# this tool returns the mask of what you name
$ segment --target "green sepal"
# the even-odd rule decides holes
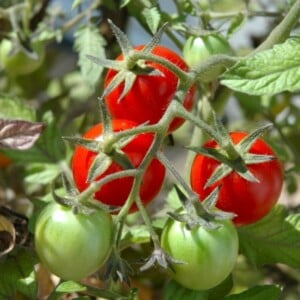
[[[129,55],[129,53],[133,48],[133,47],[130,41],[127,37],[126,34],[109,19],[108,18],[108,23],[109,23],[112,30],[116,38],[124,56],[124,57],[128,55]]]
[[[84,147],[85,148],[94,152],[98,152],[101,147],[100,146],[101,142],[100,141],[88,139],[80,137],[73,137],[63,136],[62,138],[67,141],[73,144]]]
[[[112,158],[104,153],[102,152],[100,152],[95,158],[89,170],[87,180],[89,182],[93,182],[109,168],[112,162]]]

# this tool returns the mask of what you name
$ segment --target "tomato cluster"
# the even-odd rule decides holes
[[[123,95],[126,83],[122,82],[104,95],[106,106],[112,118],[110,124],[102,123],[92,126],[83,136],[80,145],[76,146],[72,160],[72,171],[76,187],[81,195],[103,179],[129,168],[143,171],[137,193],[132,196],[133,186],[137,179],[133,176],[127,176],[111,180],[92,190],[93,198],[103,204],[120,209],[129,201],[128,213],[136,212],[138,207],[133,197],[138,197],[146,207],[157,196],[163,185],[166,171],[165,167],[154,154],[148,162],[147,158],[156,140],[156,135],[152,132],[142,132],[132,136],[123,143],[117,142],[105,148],[107,140],[120,134],[137,128],[142,124],[156,124],[161,120],[173,99],[180,83],[176,74],[161,64],[151,61],[143,61],[144,71],[139,68],[130,70],[131,74],[136,71],[135,78],[128,92]],[[251,146],[249,153],[274,156],[273,160],[246,166],[259,182],[251,182],[243,178],[234,169],[226,176],[214,184],[206,186],[207,181],[221,163],[217,159],[201,154],[196,155],[191,167],[191,187],[198,194],[201,201],[205,200],[216,188],[221,187],[216,207],[220,210],[236,214],[233,220],[217,221],[218,229],[209,230],[204,226],[188,228],[185,223],[170,219],[164,227],[161,238],[161,248],[174,259],[182,262],[173,266],[175,272],[171,272],[170,276],[184,287],[197,290],[205,290],[215,287],[228,277],[232,271],[238,254],[238,235],[235,225],[245,225],[258,221],[270,211],[277,201],[281,190],[283,178],[282,170],[274,152],[262,139],[257,139]],[[111,214],[98,209],[91,214],[79,212],[74,213],[74,209],[57,204],[49,204],[40,215],[36,227],[36,248],[41,260],[48,269],[63,279],[79,280],[100,268],[106,261],[113,244],[113,224]],[[201,40],[201,45],[205,45],[204,54],[193,48],[199,47],[198,40],[190,40],[184,49],[188,62],[192,65],[212,54],[231,51],[226,41],[218,36],[211,36]],[[175,65],[183,71],[188,71],[189,67],[179,55],[166,47],[156,45],[153,49],[152,54],[167,60]],[[101,154],[110,158],[109,165],[102,169],[91,181],[91,171]],[[189,112],[193,109],[195,96],[194,85],[186,94],[182,104]],[[174,117],[165,129],[169,134],[184,124],[184,119]],[[109,69],[104,82],[106,89],[117,78],[119,70]],[[230,134],[233,144],[237,144],[248,134],[235,132]],[[203,147],[218,149],[218,144],[214,141],[209,141]],[[130,166],[116,159],[115,155],[121,155]],[[137,46],[134,50],[143,51],[144,46]],[[125,60],[124,56],[120,55],[115,61]],[[214,49],[216,42],[222,49]],[[67,239],[69,244],[64,244]]]

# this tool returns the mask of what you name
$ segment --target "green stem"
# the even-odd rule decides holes
[[[77,198],[77,202],[83,203],[87,202],[94,194],[96,192],[101,188],[101,186],[113,180],[122,178],[127,177],[134,177],[136,176],[141,172],[137,169],[133,169],[128,170],[125,170],[105,176],[105,177],[98,181],[95,181],[90,184],[87,189],[82,192]]]
[[[210,19],[226,19],[235,18],[237,17],[237,13],[236,11],[230,12],[216,12],[202,11],[196,15],[200,17],[207,17]],[[237,12],[241,15],[248,18],[255,17],[268,17],[277,18],[283,15],[281,14],[283,13],[264,11],[258,11],[244,10]]]
[[[147,212],[139,196],[137,196],[135,200],[136,203],[143,220],[146,225],[148,229],[153,243],[155,248],[159,248],[160,242],[159,243],[159,238],[157,234],[153,228],[151,220],[149,217]]]
[[[297,0],[293,5],[287,14],[284,18],[272,31],[264,42],[251,53],[250,54],[251,56],[261,51],[266,50],[270,48],[276,44],[281,43],[286,40],[289,36],[292,30],[297,23],[300,17],[300,0]]]
[[[64,33],[70,30],[78,24],[82,19],[91,14],[91,12],[97,8],[103,2],[99,0],[97,1],[92,1],[91,5],[86,9],[77,15],[66,23],[64,25],[61,29],[62,33]]]
[[[192,190],[190,186],[179,173],[172,163],[169,160],[162,152],[158,152],[157,154],[157,158],[165,165],[172,175],[183,188],[188,194],[189,195],[193,195],[195,194],[193,190]]]
[[[162,65],[171,71],[176,74],[180,81],[181,82],[188,82],[190,86],[191,84],[192,86],[193,81],[192,77],[191,79],[189,73],[184,71],[175,64],[173,63],[169,60],[163,57],[157,55],[144,53],[141,51],[134,51],[130,54],[129,59],[136,62],[139,60],[143,60],[155,62]]]

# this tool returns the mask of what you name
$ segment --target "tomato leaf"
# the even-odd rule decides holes
[[[56,288],[54,292],[49,296],[48,300],[56,300],[61,299],[62,295],[72,293],[79,292],[92,296],[99,297],[107,299],[122,299],[122,297],[118,294],[114,292],[112,292],[106,289],[102,289],[90,286],[85,284],[81,284],[77,282],[71,281],[64,281],[59,284]]]
[[[11,149],[24,150],[31,148],[40,136],[45,128],[45,124],[43,123],[33,122],[21,120],[12,120],[0,119],[0,147],[7,148]]]
[[[83,78],[89,83],[93,86],[96,84],[103,70],[103,67],[96,64],[91,61],[87,56],[88,55],[96,57],[100,59],[105,57],[105,52],[104,47],[106,43],[104,39],[100,34],[98,28],[90,25],[91,26],[82,27],[78,29],[75,33],[75,40],[74,49],[78,52],[79,56],[78,62]]]
[[[159,11],[157,7],[152,7],[150,8],[145,8],[143,9],[142,14],[145,18],[147,24],[149,28],[153,34],[156,32],[160,22],[161,18]]]
[[[280,295],[281,291],[280,287],[273,285],[266,285],[262,286],[256,286],[238,294],[233,294],[228,296],[223,299],[226,300],[245,300],[243,299],[252,300],[266,300],[264,299],[273,300],[278,300]]]
[[[0,283],[1,299],[11,299],[15,298],[16,292],[18,292],[30,299],[37,299],[37,282],[35,278],[34,265],[36,264],[36,260],[33,253],[28,250],[19,248],[21,249],[14,250],[17,251],[17,257],[9,256],[5,259],[0,261]]]
[[[242,60],[236,64],[221,76],[221,83],[230,88],[237,91],[253,95],[271,95],[286,91],[294,92],[300,89],[300,77],[299,73],[300,59],[299,55],[300,49],[300,38],[290,38],[284,43],[276,45],[271,49],[261,52]]]
[[[276,206],[268,215],[258,222],[247,226],[240,227],[238,231],[240,240],[240,251],[255,265],[261,265],[275,263],[283,263],[296,268],[300,268],[300,259],[299,255],[300,249],[300,213],[288,215],[286,209],[282,206]]]
[[[3,119],[13,119],[18,120],[35,121],[36,117],[35,118],[35,113],[33,109],[26,105],[22,99],[7,94],[1,93],[0,94],[0,118]]]
[[[246,19],[244,14],[240,13],[236,13],[238,14],[230,21],[230,25],[227,31],[229,36],[231,36],[241,28],[241,27],[244,23]]]
[[[139,224],[139,225],[129,227],[123,232],[122,241],[121,240],[122,245],[132,244],[136,244],[149,243],[150,241],[150,234],[148,229],[146,225]]]
[[[189,300],[218,300],[223,299],[223,297],[229,293],[233,285],[232,276],[228,276],[228,278],[224,280],[221,284],[211,289],[201,291],[193,290],[185,288],[179,284],[172,280],[168,282],[164,289],[164,295],[163,299],[168,300],[182,300],[180,299]]]
[[[36,163],[31,163],[26,170],[26,173],[25,182],[35,184],[35,183],[42,184],[47,184],[52,182],[55,178],[59,176],[61,170],[58,164]]]

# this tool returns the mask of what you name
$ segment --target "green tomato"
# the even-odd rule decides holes
[[[11,52],[13,48],[13,43],[7,39],[3,39],[0,44],[0,66],[5,69],[8,74],[13,76],[24,75],[29,74],[36,70],[40,67],[44,60],[45,54],[45,45],[40,42],[33,43],[32,47],[34,51],[38,54],[36,59],[29,57],[26,53],[21,50],[11,55]]]
[[[102,210],[98,210],[89,215],[80,213],[75,214],[70,207],[66,207],[55,203],[48,204],[38,217],[35,229],[35,244],[36,250],[42,264],[50,271],[61,278],[67,280],[79,280],[97,271],[106,261],[111,251],[112,245],[112,239],[113,225],[111,216]]]
[[[208,230],[201,226],[195,228],[191,230],[187,229],[184,223],[173,220],[169,220],[163,231],[161,239],[161,246],[171,257],[185,263],[173,265],[174,272],[170,272],[171,277],[177,282],[186,288],[196,290],[206,290],[215,287],[227,278],[233,270],[238,254],[238,237],[236,229],[232,222],[228,220],[220,222],[220,227],[215,230]]]
[[[233,55],[233,52],[229,43],[223,35],[217,34],[212,34],[200,37],[190,36],[187,40],[183,48],[183,56],[186,62],[190,67],[194,67],[204,61],[209,57],[216,54],[224,54]]]

